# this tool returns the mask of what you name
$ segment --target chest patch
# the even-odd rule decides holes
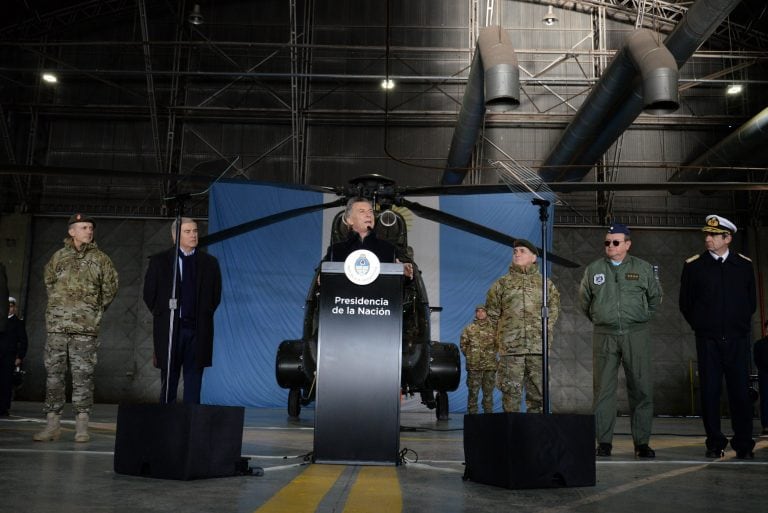
[[[602,273],[598,273],[593,276],[593,283],[596,285],[602,285],[605,281],[605,275]]]
[[[640,277],[639,273],[626,273],[625,275],[625,279],[628,280],[632,281],[636,281],[640,279]]]

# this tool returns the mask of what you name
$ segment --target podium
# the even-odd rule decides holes
[[[314,461],[318,463],[384,465],[397,465],[399,445],[402,339],[402,298],[403,264],[380,264],[380,272],[375,281],[366,285],[356,285],[345,276],[344,262],[324,262],[321,266],[314,445]]]

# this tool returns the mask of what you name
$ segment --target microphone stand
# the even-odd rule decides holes
[[[542,304],[541,311],[542,333],[542,411],[546,416],[550,414],[549,380],[548,357],[548,320],[549,316],[548,305],[548,284],[547,279],[548,275],[547,258],[547,226],[549,201],[541,198],[534,198],[531,203],[539,207],[539,216],[541,221],[542,251],[542,266],[541,270],[542,278]]]
[[[161,386],[165,388],[164,404],[168,404],[169,400],[169,386],[168,386],[171,370],[171,361],[173,352],[175,328],[176,310],[178,309],[177,286],[178,281],[177,276],[180,280],[179,269],[179,258],[180,244],[181,222],[183,215],[184,202],[191,196],[188,192],[173,197],[177,202],[174,240],[175,238],[173,265],[171,294],[168,305],[169,311],[168,346],[165,379]]]

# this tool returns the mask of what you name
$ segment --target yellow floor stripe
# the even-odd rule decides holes
[[[342,465],[319,465],[313,464],[283,488],[268,501],[253,513],[314,513],[325,495],[332,487],[346,467]]]
[[[402,513],[402,495],[395,467],[362,467],[349,494],[343,513]]]

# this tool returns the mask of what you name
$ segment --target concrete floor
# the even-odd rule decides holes
[[[768,500],[768,436],[759,437],[754,461],[735,460],[732,450],[720,461],[705,460],[700,419],[656,418],[651,445],[658,451],[655,461],[634,460],[627,418],[618,418],[613,457],[597,460],[597,485],[592,487],[527,490],[510,490],[463,480],[463,415],[453,415],[449,421],[437,422],[430,413],[403,412],[400,449],[408,449],[405,464],[397,467],[374,467],[306,464],[303,457],[313,449],[312,409],[302,410],[302,420],[291,421],[283,410],[247,409],[243,439],[243,455],[251,458],[250,466],[264,468],[264,474],[189,481],[160,480],[113,473],[113,459],[117,406],[97,404],[92,415],[92,442],[74,444],[72,413],[65,411],[66,427],[59,442],[33,443],[32,434],[44,424],[40,403],[16,402],[9,417],[0,420],[0,511],[22,513],[112,512],[127,513],[178,511],[187,513],[200,512],[419,512],[593,512],[652,513],[764,511]]]

